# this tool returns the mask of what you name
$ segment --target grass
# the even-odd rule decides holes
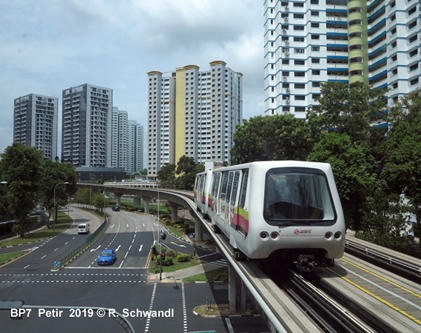
[[[64,213],[59,211],[58,213],[57,222],[55,225],[55,234],[53,231],[53,227],[51,224],[49,229],[46,227],[38,231],[31,233],[27,233],[24,238],[20,238],[20,237],[2,241],[0,243],[0,247],[23,244],[45,239],[55,235],[62,232],[68,228],[73,223],[72,219],[68,217],[68,215]]]
[[[162,266],[162,272],[171,272],[176,271],[182,269],[193,267],[198,265],[201,263],[198,261],[180,262],[180,263],[175,259],[177,258],[173,258],[174,262],[174,265],[170,266]],[[151,268],[150,271],[151,273],[155,273],[155,261],[151,264]],[[157,270],[159,273],[159,257],[158,260],[158,270]]]
[[[25,253],[25,251],[20,251],[22,252],[17,252],[5,254],[0,255],[0,265],[1,265],[6,262]]]
[[[215,280],[218,276],[224,276],[228,273],[228,269],[227,267],[223,267],[221,268],[220,268],[196,275],[188,277],[183,279],[183,282],[187,282],[204,281],[211,281]]]

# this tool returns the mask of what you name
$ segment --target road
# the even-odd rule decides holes
[[[233,332],[261,332],[264,327],[260,318],[252,318],[254,325],[250,323],[250,318],[240,322],[234,317],[231,324],[229,318],[204,318],[194,315],[193,310],[195,306],[206,304],[207,300],[213,303],[228,301],[228,286],[224,284],[198,283],[159,283],[148,280],[149,270],[145,267],[150,248],[157,236],[157,220],[152,216],[142,215],[124,212],[108,212],[110,216],[108,227],[99,239],[87,250],[63,269],[57,272],[50,271],[54,260],[70,249],[78,245],[86,236],[76,234],[76,224],[89,220],[94,230],[100,225],[101,219],[95,222],[96,216],[73,207],[71,214],[76,220],[75,224],[66,232],[46,242],[40,243],[34,251],[0,269],[0,299],[9,301],[14,300],[23,300],[26,306],[40,306],[40,309],[27,310],[21,320],[13,320],[11,311],[7,310],[0,311],[0,332],[7,332],[124,332],[119,323],[108,316],[98,317],[102,312],[86,310],[86,307],[109,308],[124,315],[137,332],[185,332],[214,330],[218,332],[228,332],[231,326]],[[97,266],[96,261],[97,255],[105,248],[117,249],[117,262],[110,266]],[[192,245],[168,234],[164,243],[175,248],[192,251]],[[201,254],[210,260],[215,260],[220,256],[203,249],[197,249]],[[61,305],[73,309],[60,309]],[[75,307],[85,307],[84,311]]]

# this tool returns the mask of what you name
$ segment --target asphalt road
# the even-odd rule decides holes
[[[26,309],[21,320],[11,319],[18,311],[0,310],[0,332],[124,332],[123,328],[108,312],[98,311],[98,307],[111,309],[111,313],[121,313],[137,332],[189,332],[214,330],[218,332],[261,332],[266,330],[260,318],[249,318],[239,321],[235,318],[205,318],[197,316],[192,312],[195,306],[208,302],[228,302],[228,286],[224,284],[194,283],[160,283],[148,281],[148,270],[145,266],[150,247],[157,238],[157,223],[154,217],[123,212],[111,212],[108,228],[90,249],[86,251],[65,268],[57,272],[51,271],[53,261],[87,236],[76,234],[76,225],[87,220],[96,228],[95,216],[75,208],[71,213],[76,219],[75,226],[64,233],[42,244],[29,254],[5,266],[0,269],[0,300],[7,301],[18,300],[24,302],[25,306],[39,306],[39,308]],[[98,253],[105,248],[117,249],[117,262],[110,266],[97,266],[96,261]],[[193,249],[190,244],[168,235],[164,243],[170,246],[188,251]],[[217,256],[208,251],[199,249],[202,255],[211,260],[216,260]]]

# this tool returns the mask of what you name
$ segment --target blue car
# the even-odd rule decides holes
[[[116,254],[115,250],[105,249],[107,250],[102,251],[97,260],[98,265],[112,265],[116,260]]]

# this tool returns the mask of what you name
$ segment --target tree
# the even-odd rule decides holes
[[[374,172],[375,164],[373,158],[369,153],[366,145],[354,146],[348,134],[344,133],[340,134],[335,132],[321,134],[321,139],[314,147],[313,152],[308,156],[309,161],[324,162],[329,163],[332,167],[336,183],[344,212],[346,222],[348,227],[351,225],[358,231],[362,218],[362,213],[366,198],[378,184],[376,176]]]
[[[92,199],[92,205],[96,207],[98,211],[104,211],[105,199],[105,197],[99,190],[94,196]]]
[[[160,170],[157,173],[158,178],[162,187],[167,188],[175,188],[176,186],[176,182],[175,171],[176,167],[175,164],[168,164]]]
[[[91,204],[91,189],[89,188],[79,188],[75,194],[75,196],[74,201],[78,203],[85,204]]]
[[[416,236],[421,236],[421,131],[421,90],[417,90],[404,97],[391,111],[389,116],[389,120],[392,124],[386,148],[388,153],[385,159],[385,165],[382,172],[382,176],[386,179],[391,190],[395,193],[399,194],[403,193],[409,200],[417,217],[417,225],[415,229]]]
[[[28,215],[35,207],[40,187],[40,183],[42,178],[42,152],[34,147],[25,146],[24,144],[16,142],[6,148],[4,153],[1,155],[0,168],[0,172],[4,180],[7,181],[7,199],[9,209],[17,222],[12,230],[18,233],[22,238],[30,227],[30,223],[28,219]]]
[[[50,218],[54,206],[54,188],[56,188],[55,193],[55,197],[56,207],[59,206],[65,205],[68,200],[68,197],[76,192],[76,188],[77,176],[74,170],[74,166],[69,163],[61,163],[57,161],[54,162],[49,159],[44,159],[42,165],[42,172],[43,172],[40,196],[40,203],[46,208],[49,213]],[[66,185],[55,185],[64,183],[66,182],[70,183]]]
[[[369,86],[359,82],[350,84],[338,82],[327,82],[322,84],[321,89],[321,96],[318,101],[319,106],[311,108],[307,111],[307,119],[313,136],[317,137],[320,133],[325,132],[335,131],[340,134],[347,133],[353,143],[358,143],[369,140],[370,136],[377,133],[372,131],[372,123],[376,120],[382,120],[385,116],[384,112],[387,105],[387,100],[385,97],[385,90],[381,89],[373,89]]]
[[[313,145],[305,120],[296,118],[292,115],[275,115],[268,117],[257,116],[249,120],[245,120],[242,126],[237,125],[236,131],[234,134],[234,145],[231,151],[231,164],[237,164],[255,161],[274,160],[305,160]]]
[[[204,171],[204,165],[200,164],[196,164],[194,158],[183,155],[180,158],[178,162],[177,167],[175,172],[177,177],[176,180],[176,188],[184,190],[192,190],[194,186],[196,174],[200,172]]]

